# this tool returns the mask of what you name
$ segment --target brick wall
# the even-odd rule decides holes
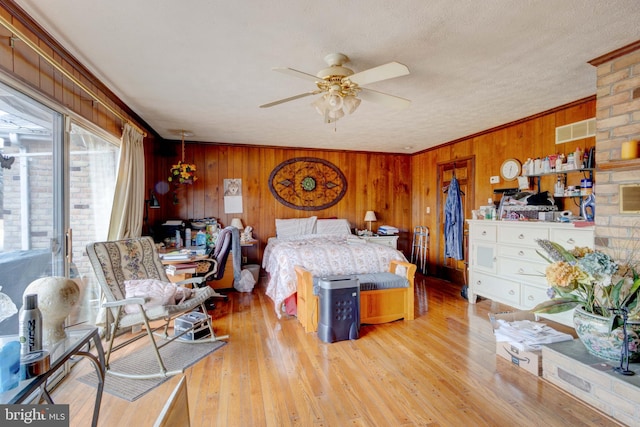
[[[596,148],[596,163],[598,167],[595,180],[596,184],[596,243],[598,249],[607,250],[619,260],[633,259],[640,264],[640,214],[621,214],[619,206],[619,190],[621,184],[640,184],[640,160],[620,162],[621,147],[623,142],[640,138],[640,46],[635,49],[617,56],[611,55],[611,59],[595,60],[590,63],[597,65],[597,92],[596,111],[597,125]]]

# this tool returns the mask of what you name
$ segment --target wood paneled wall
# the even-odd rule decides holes
[[[595,137],[562,144],[555,145],[555,127],[560,126],[595,117],[595,96],[580,101],[472,136],[458,140],[412,156],[412,225],[421,225],[428,226],[432,234],[438,232],[439,212],[437,204],[438,191],[435,165],[471,155],[475,157],[475,191],[474,198],[477,205],[473,209],[486,204],[488,197],[498,201],[501,197],[493,193],[496,189],[517,187],[517,182],[502,182],[498,184],[490,184],[490,177],[500,175],[500,166],[506,158],[516,158],[523,163],[529,158],[541,158],[554,153],[562,153],[566,155],[580,146],[583,150],[595,146]],[[556,176],[546,176],[541,179],[541,191],[549,190],[552,195]],[[440,250],[434,244],[437,239],[432,236],[429,257],[432,267],[436,258],[434,251]],[[568,175],[568,185],[579,185],[581,174]],[[575,214],[579,213],[578,206],[571,202],[565,204],[565,209],[572,210]],[[431,214],[426,214],[428,206]]]
[[[404,154],[395,155],[370,153],[235,146],[217,144],[185,143],[185,161],[196,164],[198,180],[192,185],[166,186],[169,168],[181,158],[181,142],[166,141],[148,145],[147,182],[149,190],[154,189],[161,204],[161,209],[150,211],[150,223],[157,229],[162,222],[168,219],[185,219],[215,217],[224,225],[229,225],[233,217],[240,217],[244,224],[253,226],[255,234],[261,241],[261,250],[269,237],[275,236],[275,218],[298,218],[316,215],[320,218],[331,218],[336,217],[348,219],[353,227],[365,228],[364,215],[367,210],[375,210],[378,220],[377,225],[389,223],[407,232],[411,227],[411,157]],[[289,208],[276,200],[268,188],[268,178],[273,169],[282,162],[296,157],[313,157],[326,160],[337,166],[345,175],[347,182],[347,191],[342,200],[332,207],[319,211],[306,211]],[[230,178],[242,178],[243,214],[225,214],[223,195],[223,181]],[[177,205],[173,204],[174,191],[179,201]]]

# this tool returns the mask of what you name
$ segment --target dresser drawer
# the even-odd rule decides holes
[[[514,280],[520,280],[525,282],[538,284],[546,286],[547,284],[545,276],[545,271],[548,264],[541,259],[543,263],[533,262],[530,260],[522,260],[511,258],[499,257],[498,260],[497,271],[500,276],[509,276]]]
[[[571,229],[550,229],[550,240],[560,244],[566,249],[572,249],[577,246],[580,247],[585,247],[594,248],[594,232],[591,228],[587,230],[583,229],[577,229],[573,228]]]
[[[547,263],[537,251],[542,249],[537,246],[536,247],[520,246],[515,246],[499,245],[498,250],[498,257],[507,257],[517,259],[517,260],[528,261],[539,263]]]
[[[524,245],[533,247],[537,247],[536,239],[549,239],[549,232],[548,228],[520,226],[518,227],[503,227],[499,229],[498,236],[498,242],[502,244],[510,244],[519,246]]]
[[[487,220],[487,224],[480,224],[474,223],[470,228],[469,232],[470,238],[476,240],[480,240],[492,242],[496,242],[497,236],[497,225]]]
[[[521,303],[524,310],[529,310],[536,306],[536,305],[549,299],[547,293],[547,289],[533,286],[524,285],[522,288],[522,299]],[[570,327],[574,327],[573,320],[573,313],[574,309],[565,312],[554,314],[540,314],[539,316],[565,325]]]
[[[470,284],[473,292],[477,295],[485,296],[498,302],[517,307],[520,303],[520,285],[515,282],[497,277],[477,272],[472,272]]]
[[[547,288],[541,287],[529,286],[525,285],[522,289],[522,299],[521,303],[524,310],[530,310],[538,304],[548,300],[549,298],[547,294]]]

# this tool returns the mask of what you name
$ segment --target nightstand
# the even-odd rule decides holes
[[[397,244],[399,236],[395,235],[390,235],[388,236],[366,236],[360,237],[368,242],[373,243],[384,245],[392,247],[397,250]]]

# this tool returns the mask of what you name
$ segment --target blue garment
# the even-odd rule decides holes
[[[463,245],[463,232],[464,220],[462,208],[462,203],[459,185],[457,178],[454,175],[449,186],[447,199],[445,205],[445,224],[444,228],[445,250],[445,257],[453,258],[457,260],[464,260]]]

